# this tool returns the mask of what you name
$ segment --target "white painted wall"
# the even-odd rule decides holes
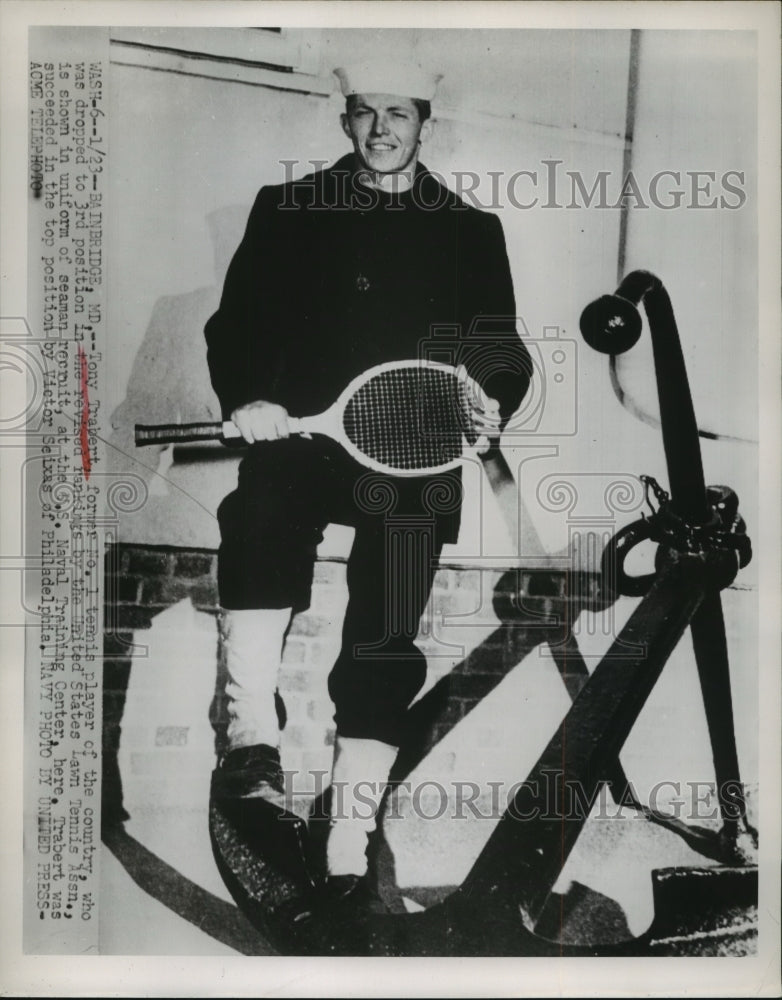
[[[657,273],[667,287],[675,310],[696,410],[701,427],[748,441],[701,441],[706,483],[724,483],[737,490],[749,532],[757,544],[758,455],[756,442],[758,435],[758,253],[756,183],[757,153],[755,34],[750,32],[705,32],[644,32],[641,36],[637,118],[632,157],[633,171],[642,179],[664,170],[680,171],[683,190],[690,190],[686,171],[713,172],[718,180],[697,199],[706,205],[725,192],[719,181],[729,170],[743,173],[746,199],[740,209],[692,207],[666,211],[632,208],[628,221],[627,270],[642,267]],[[650,342],[645,337],[634,350],[619,358],[619,374],[624,386],[648,412],[656,412],[656,389],[652,375]],[[655,437],[634,421],[625,426],[639,441]],[[757,560],[741,574],[745,584],[756,581]],[[739,199],[730,195],[726,200],[734,205]]]
[[[135,451],[132,442],[132,423],[195,419],[216,411],[205,366],[202,327],[217,301],[223,273],[259,185],[283,180],[282,159],[300,159],[305,173],[312,159],[332,160],[349,148],[338,124],[342,98],[313,96],[121,64],[139,52],[117,45],[112,78],[112,223],[110,267],[111,369],[103,404],[113,414],[115,467],[138,471],[150,481],[151,499],[138,514],[128,516],[122,529],[125,540],[194,545],[216,545],[215,507],[236,476],[231,460],[205,466],[163,458],[162,477],[150,475],[160,457],[153,450]],[[620,171],[629,42],[628,32],[538,32],[524,35],[481,31],[418,33],[419,57],[443,69],[437,133],[422,159],[451,182],[454,171],[475,171],[484,178],[478,196],[487,203],[486,171],[501,171],[504,179],[523,169],[539,171],[539,201],[545,200],[543,159],[562,160],[562,169],[581,169],[588,177],[600,170]],[[575,342],[578,316],[589,296],[613,283],[619,228],[618,212],[518,209],[506,198],[502,181],[501,208],[519,309],[533,339],[542,337],[544,327],[559,328],[574,358],[563,404],[550,395],[545,416],[571,433],[575,430],[575,396],[603,365]],[[507,538],[477,469],[468,470],[464,540],[456,555],[506,552]],[[346,60],[367,33],[309,33],[310,67],[327,82],[331,67]],[[555,437],[545,441],[560,448],[568,468],[576,439]],[[218,220],[217,268],[209,219]],[[344,531],[331,534],[336,549],[344,549],[347,537]],[[522,181],[515,190],[519,201],[532,197]],[[538,516],[543,535],[558,528]],[[395,45],[408,43],[406,33],[393,33]],[[547,544],[559,549],[562,543],[553,535]],[[156,45],[166,39],[156,31]],[[284,86],[291,78],[277,74]]]
[[[601,169],[609,172],[610,203],[621,186],[630,32],[319,32],[295,35],[297,58],[308,76],[263,72],[263,79],[326,90],[330,69],[367,45],[416,49],[420,60],[445,72],[435,110],[441,119],[423,160],[447,178],[457,171],[538,171],[538,206],[521,210],[503,196],[501,209],[519,310],[533,341],[559,329],[572,370],[562,385],[540,378],[533,403],[546,391],[545,419],[537,433],[506,441],[507,456],[516,467],[538,446],[550,454],[524,466],[521,483],[531,518],[548,551],[564,549],[571,529],[611,514],[603,502],[607,484],[646,472],[666,480],[660,433],[628,415],[610,390],[606,360],[585,347],[578,334],[579,313],[590,299],[615,287],[620,225],[618,208],[545,208],[544,160],[559,160],[557,202],[566,206],[571,196],[566,172],[578,170],[589,188]],[[299,159],[305,173],[311,159],[332,160],[349,148],[337,122],[342,100],[189,75],[194,71],[226,73],[225,65],[169,56],[140,67],[139,51],[115,45],[111,87],[111,212],[109,377],[104,394],[105,413],[113,413],[114,468],[140,472],[150,482],[150,501],[122,524],[124,540],[210,546],[218,543],[214,510],[235,479],[234,460],[205,464],[132,446],[132,423],[198,419],[216,411],[205,364],[202,327],[217,303],[222,277],[258,187],[284,179],[282,159]],[[754,438],[755,293],[754,124],[752,36],[745,34],[643,32],[632,167],[643,188],[658,170],[744,170],[748,201],[741,210],[630,210],[626,267],[656,270],[670,290],[685,345],[698,412],[717,430]],[[467,469],[464,531],[453,557],[508,554],[508,539],[478,467]],[[748,505],[754,502],[756,476],[752,445],[704,444],[708,481],[735,484]],[[647,336],[620,364],[620,376],[646,409],[656,406]],[[578,510],[551,503],[551,488],[562,479],[577,485]],[[323,551],[345,551],[351,533],[342,528],[329,534]],[[259,34],[249,30],[233,41],[255,46]],[[515,190],[520,200],[532,192],[522,181]],[[621,524],[632,517],[632,509],[612,516]],[[235,76],[256,79],[250,71],[234,67]],[[165,44],[165,31],[157,31],[154,42]]]

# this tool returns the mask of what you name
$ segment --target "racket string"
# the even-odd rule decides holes
[[[450,463],[461,455],[463,436],[471,437],[471,404],[469,386],[453,370],[428,368],[411,365],[377,373],[360,386],[345,406],[343,417],[343,425],[346,436],[358,450],[371,459],[392,468],[409,471],[433,469]]]

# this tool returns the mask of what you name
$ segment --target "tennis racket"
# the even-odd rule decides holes
[[[534,559],[538,566],[552,564],[525,506],[513,473],[498,447],[482,455],[475,446],[483,434],[493,435],[485,420],[488,398],[478,383],[462,370],[439,362],[410,360],[377,365],[352,380],[331,408],[318,415],[287,419],[291,433],[327,435],[340,443],[359,462],[376,471],[399,476],[417,476],[439,473],[457,467],[471,449],[477,451],[510,536],[513,551]],[[136,445],[184,443],[198,441],[240,439],[241,433],[231,421],[210,423],[173,424],[152,426],[135,425]]]
[[[399,476],[416,476],[440,473],[456,467],[483,434],[498,432],[497,417],[492,421],[488,398],[479,385],[461,369],[437,362],[415,360],[385,363],[374,367],[352,380],[334,404],[321,414],[287,420],[292,434],[324,434],[338,442],[359,462],[376,471]],[[154,426],[135,425],[136,445],[181,443],[202,440],[227,440],[241,437],[240,431],[230,420],[223,423],[174,424]]]

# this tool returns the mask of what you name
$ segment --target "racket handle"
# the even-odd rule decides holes
[[[138,447],[153,444],[170,444],[199,441],[234,439],[241,437],[240,430],[230,421],[225,422],[152,425],[144,425],[136,424],[135,429],[135,442]]]

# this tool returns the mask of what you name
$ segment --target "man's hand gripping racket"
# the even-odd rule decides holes
[[[354,379],[331,407],[323,413],[301,418],[290,417],[282,406],[259,402],[234,412],[237,422],[136,426],[136,445],[182,443],[203,440],[225,440],[243,438],[249,443],[286,437],[290,434],[325,434],[340,443],[357,461],[376,471],[399,476],[433,475],[456,467],[471,453],[480,455],[506,521],[516,553],[519,539],[519,498],[515,479],[498,447],[490,448],[499,440],[500,422],[499,407],[463,369],[435,362],[417,360],[379,364]]]

